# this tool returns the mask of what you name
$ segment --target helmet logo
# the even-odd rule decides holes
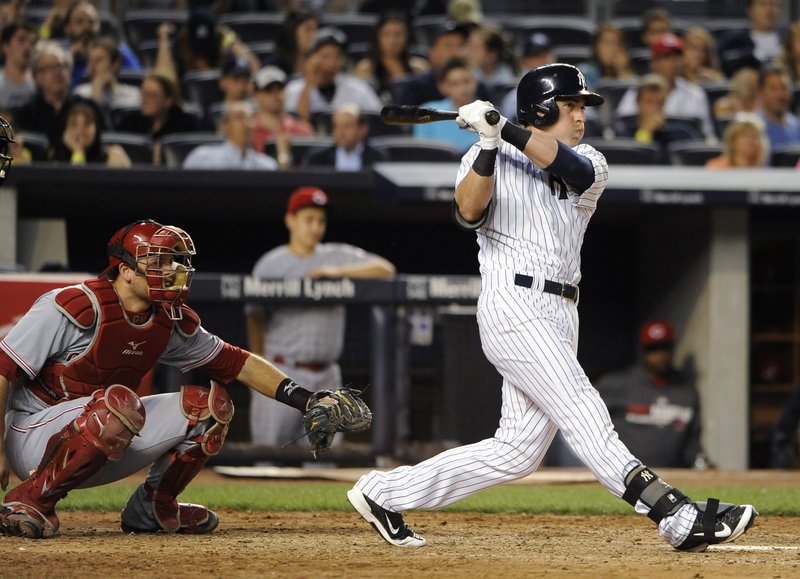
[[[578,78],[581,88],[585,89],[587,88],[587,84],[584,76],[582,72],[581,71],[576,69],[577,71]]]

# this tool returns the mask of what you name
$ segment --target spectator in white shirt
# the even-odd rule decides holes
[[[138,107],[141,102],[141,92],[139,87],[119,82],[118,76],[122,63],[122,56],[117,42],[112,37],[98,37],[90,40],[87,51],[87,72],[89,77],[88,81],[77,86],[74,92],[80,96],[92,100],[101,107],[107,109],[127,107]]]
[[[700,118],[702,131],[707,140],[715,140],[716,136],[711,118],[709,104],[705,91],[699,86],[684,79],[679,76],[682,64],[683,41],[673,33],[665,33],[660,36],[651,47],[651,58],[650,65],[651,71],[659,74],[667,80],[669,90],[664,107],[664,113],[669,116],[684,117]],[[637,93],[637,88],[631,88],[625,94],[621,100],[616,111],[618,116],[636,115],[638,107],[636,103]]]
[[[341,30],[333,28],[323,28],[318,31],[305,65],[303,76],[287,83],[285,95],[287,111],[297,114],[306,121],[310,121],[313,113],[333,111],[343,103],[354,103],[363,111],[379,111],[382,107],[382,102],[373,88],[365,81],[352,75],[344,73],[346,37]]]
[[[31,61],[37,34],[31,25],[20,21],[16,21],[8,24],[3,28],[0,37],[5,64],[0,72],[0,109],[13,109],[22,106],[36,93],[36,88],[31,71]]]
[[[184,161],[183,168],[190,169],[233,169],[256,170],[276,170],[278,166],[276,160],[262,153],[258,152],[252,147],[253,111],[248,103],[241,102],[227,105],[224,110],[220,125],[220,130],[225,139],[224,143],[209,145],[201,145],[191,151]]]

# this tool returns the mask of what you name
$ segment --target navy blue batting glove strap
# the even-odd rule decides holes
[[[285,378],[279,385],[276,391],[275,400],[297,409],[302,413],[306,412],[308,403],[313,393],[301,387],[289,378]]]
[[[524,151],[531,136],[531,132],[510,122],[506,122],[501,130],[501,138],[521,151]]]
[[[497,148],[493,149],[482,149],[472,164],[472,169],[479,175],[485,177],[492,176],[494,172],[497,155]]]

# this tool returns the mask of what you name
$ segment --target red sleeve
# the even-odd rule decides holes
[[[216,380],[225,384],[229,383],[235,379],[239,374],[250,354],[249,352],[238,347],[225,343],[217,356],[208,363],[198,368],[209,374]]]
[[[19,373],[19,367],[13,360],[4,350],[0,349],[0,374],[7,379],[9,383],[13,383],[16,379]]]

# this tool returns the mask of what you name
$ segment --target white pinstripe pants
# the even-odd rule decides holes
[[[576,303],[557,296],[515,286],[503,280],[496,284],[484,278],[484,289],[479,301],[478,320],[484,353],[503,377],[501,418],[495,437],[446,451],[415,466],[404,466],[385,473],[374,471],[363,477],[356,486],[384,508],[399,512],[414,508],[437,509],[469,496],[480,490],[528,475],[539,467],[557,430],[561,429],[569,445],[603,485],[620,498],[625,490],[624,475],[638,462],[618,438],[605,405],[597,391],[590,383],[577,359],[578,319]]]

